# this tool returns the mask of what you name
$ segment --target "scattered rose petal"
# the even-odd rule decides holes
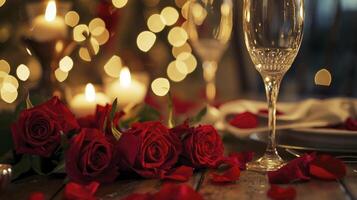
[[[356,131],[357,131],[357,119],[354,119],[350,117],[345,121],[345,127],[347,130]]]
[[[44,193],[40,192],[33,192],[29,195],[28,200],[45,200],[45,196]]]
[[[240,170],[239,166],[235,165],[236,166],[232,166],[229,168],[222,174],[215,173],[211,173],[211,180],[212,182],[217,184],[230,183],[234,182],[238,180],[239,180],[240,174]]]
[[[135,194],[132,194],[124,198],[123,200],[153,200],[153,195],[149,193],[139,194],[133,193]]]
[[[63,200],[96,200],[96,198],[94,195],[96,192],[99,186],[99,183],[97,182],[91,182],[91,183],[87,185],[83,185],[72,182],[66,184]]]
[[[245,170],[246,168],[246,163],[251,162],[254,156],[254,152],[234,152],[228,155],[230,156],[228,157],[230,160],[238,165],[240,165],[239,166],[241,170]]]
[[[179,167],[174,169],[170,171],[164,175],[163,175],[162,179],[167,180],[180,181],[184,182],[189,180],[193,175],[193,168],[191,167],[185,166],[181,166]]]
[[[318,155],[314,161],[312,161],[309,168],[310,174],[317,178],[325,180],[334,180],[339,179],[345,176],[346,174],[346,165],[341,161],[329,155]]]
[[[158,200],[169,200],[167,199],[174,200],[203,200],[203,199],[202,195],[195,191],[192,187],[185,184],[179,184],[181,185],[173,184],[164,184],[161,190],[153,195],[153,199]]]
[[[278,185],[271,185],[270,189],[268,190],[267,195],[268,197],[274,200],[291,200],[295,199],[296,195],[296,190],[292,187],[285,187],[287,188],[276,186]]]
[[[285,184],[294,182],[299,181],[305,181],[310,180],[309,173],[309,165],[314,159],[316,157],[315,154],[306,154],[303,156],[295,159],[291,161],[276,171],[274,171],[268,172],[269,183],[274,184]]]
[[[250,112],[243,112],[245,113],[241,113],[234,116],[235,117],[228,122],[231,124],[231,125],[241,129],[247,129],[256,128],[258,125],[258,119],[256,115]]]

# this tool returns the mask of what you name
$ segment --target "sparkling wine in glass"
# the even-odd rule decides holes
[[[215,99],[216,91],[215,80],[218,63],[220,60],[228,45],[230,39],[232,28],[232,18],[233,6],[231,0],[191,0],[190,2],[188,22],[188,31],[191,43],[194,49],[202,61],[203,67],[204,79],[206,83],[206,95],[208,103],[212,103]]]
[[[269,137],[266,151],[264,156],[255,161],[248,163],[247,168],[250,170],[263,172],[276,170],[282,166],[284,162],[278,154],[276,147],[276,104],[279,91],[280,83],[284,75],[291,66],[299,50],[303,35],[304,13],[304,0],[244,0],[243,5],[243,23],[244,39],[250,56],[257,70],[262,77],[265,85],[269,114]]]

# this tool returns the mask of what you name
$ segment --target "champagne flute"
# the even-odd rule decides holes
[[[227,47],[229,42],[232,29],[233,7],[231,0],[191,0],[188,15],[188,31],[191,43],[194,49],[202,61],[203,65],[203,76],[206,83],[206,96],[208,104],[212,104],[216,95],[216,89],[215,80],[218,63]]]
[[[244,0],[243,5],[243,22],[244,40],[250,56],[257,70],[262,77],[265,87],[269,113],[269,138],[266,151],[264,156],[255,161],[248,163],[247,168],[250,170],[263,172],[268,171],[274,171],[282,166],[284,162],[278,154],[276,148],[276,104],[279,91],[280,83],[284,75],[291,66],[299,50],[301,43],[303,34],[304,14],[304,0]]]

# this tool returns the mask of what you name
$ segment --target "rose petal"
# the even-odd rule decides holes
[[[235,165],[237,166],[233,166],[228,169],[222,174],[215,173],[211,173],[211,181],[214,183],[219,183],[217,184],[224,183],[229,183],[234,182],[238,180],[239,180],[240,174],[240,170],[239,166]]]
[[[328,155],[318,155],[315,160],[311,163],[309,168],[310,174],[317,178],[319,178],[325,180],[334,180],[343,178],[346,174],[346,165],[341,161],[340,160]]]
[[[241,170],[245,170],[246,168],[246,163],[247,163],[253,160],[254,154],[254,152],[234,152],[228,155],[230,156],[227,158],[231,160],[231,162],[238,164]]]
[[[123,200],[151,200],[153,199],[153,195],[148,193],[141,194],[137,194],[136,193],[132,194],[124,198]]]
[[[357,119],[354,119],[350,117],[345,121],[345,127],[347,130],[356,131],[357,131]]]
[[[243,112],[245,113],[241,113],[234,116],[235,117],[228,122],[231,124],[231,125],[241,129],[247,129],[256,128],[258,125],[258,117],[254,114],[250,112]]]
[[[178,184],[180,185],[174,184],[164,184],[161,190],[153,195],[153,199],[158,200],[169,200],[167,199],[174,200],[203,200],[203,197],[190,186],[183,184]]]
[[[271,185],[270,189],[268,190],[267,195],[268,197],[274,200],[291,200],[295,199],[296,195],[296,191],[295,188],[291,187],[285,187],[287,188],[280,187],[276,185]]]
[[[71,182],[67,184],[66,185],[63,198],[63,199],[68,200],[94,200],[96,199],[94,195],[97,190],[99,186],[99,183],[97,182],[91,182],[91,183],[87,185],[83,185],[72,182]]]
[[[166,180],[180,181],[184,182],[189,180],[192,177],[193,173],[193,168],[191,167],[185,166],[181,166],[179,167],[174,169],[164,175],[164,176],[160,178]]]
[[[28,200],[45,200],[45,196],[44,193],[40,192],[33,192],[29,195]]]
[[[276,171],[272,171],[268,173],[269,182],[273,184],[285,184],[294,182],[299,181],[305,181],[310,180],[309,173],[309,164],[314,160],[315,156],[315,154],[306,154],[303,156],[295,159],[291,161]]]

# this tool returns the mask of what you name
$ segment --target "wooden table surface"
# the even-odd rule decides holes
[[[208,171],[196,173],[186,184],[190,185],[197,191],[203,195],[206,200],[231,200],[243,199],[241,200],[268,199],[266,193],[270,186],[266,175],[249,171],[243,171],[239,180],[234,184],[222,185],[214,185],[209,182],[207,177]],[[342,181],[333,181],[329,182],[314,180],[304,183],[299,183],[293,184],[297,191],[297,199],[310,200],[326,200],[357,199],[357,164],[348,164],[348,174]],[[16,200],[27,199],[28,195],[33,192],[43,192],[47,199],[54,199],[58,200],[62,199],[64,185],[63,184],[63,179],[52,177],[36,176],[32,176],[12,183],[6,190],[0,192],[0,200]],[[112,184],[106,185],[101,185],[96,194],[99,199],[120,199],[130,194],[135,193],[155,192],[159,190],[162,182],[158,180],[137,179],[135,180],[119,180]],[[229,138],[225,143],[226,151],[254,150],[260,152],[264,151],[264,146],[260,144],[250,141],[245,141]],[[282,152],[283,157],[290,160],[289,154]]]

